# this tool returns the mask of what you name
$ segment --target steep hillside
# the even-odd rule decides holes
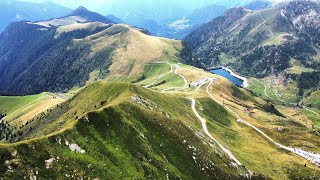
[[[4,118],[1,120],[8,122],[12,125],[15,126],[19,126],[26,123],[29,120],[44,112],[53,107],[65,101],[68,97],[63,94],[45,93],[41,93],[41,94],[26,96],[0,96],[0,114],[5,114]]]
[[[95,79],[100,79],[110,74],[125,76],[134,76],[143,69],[142,62],[156,61],[165,56],[175,56],[177,51],[170,41],[146,35],[143,30],[137,29],[124,25],[106,24],[98,22],[86,22],[91,20],[81,16],[70,16],[59,19],[54,19],[49,21],[32,23],[26,22],[12,23],[0,36],[0,67],[1,81],[0,93],[4,95],[20,94],[29,94],[40,93],[46,91],[65,91],[75,86],[81,86],[85,84],[93,71],[97,72]],[[96,21],[94,17],[92,20]]]
[[[242,8],[232,9],[228,10],[223,16],[219,17],[204,25],[187,36],[184,40],[185,48],[185,56],[190,58],[186,62],[203,67],[222,65],[229,65],[242,74],[258,77],[264,77],[273,74],[277,74],[293,66],[291,62],[296,59],[297,65],[309,68],[319,69],[319,63],[316,59],[319,54],[319,19],[320,6],[318,1],[291,1],[289,2],[280,4],[276,7],[262,10],[252,11],[248,11]]]

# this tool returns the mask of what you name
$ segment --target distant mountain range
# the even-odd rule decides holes
[[[1,1],[0,4],[0,18],[1,16],[0,25],[0,33],[4,30],[6,26],[12,22],[24,20],[35,21],[45,20],[53,18],[60,17],[64,16],[70,13],[72,10],[68,8],[49,2],[41,3],[32,3],[16,1]]]
[[[160,32],[159,35],[162,36],[172,38],[181,39],[194,30],[203,24],[208,22],[214,18],[219,16],[223,14],[227,9],[225,6],[215,5],[211,5],[200,9],[198,9],[194,11],[189,15],[180,19],[173,21],[168,24],[167,25],[168,30],[165,32]]]
[[[189,12],[188,11],[179,13],[175,15],[167,15],[167,19],[161,20],[153,16],[146,16],[147,13],[140,13],[136,11],[126,14],[126,16],[122,16],[125,23],[147,29],[151,32],[152,36],[153,35],[171,38],[178,39],[182,39],[188,34],[199,27],[203,24],[208,22],[214,18],[220,16],[230,7],[242,5],[249,10],[254,10],[263,9],[267,8],[272,7],[273,3],[269,1],[261,0],[255,1],[243,1],[240,3],[233,3],[229,2],[223,3],[217,1],[217,4],[207,5],[193,11]]]
[[[124,23],[124,21],[117,17],[111,14],[110,14],[106,16],[106,18],[116,23]]]
[[[127,0],[119,0],[107,2],[98,9],[99,12],[102,13],[112,14],[124,20],[124,21],[133,17],[133,16],[140,17],[142,16],[145,19],[150,19],[155,21],[160,24],[166,24],[181,18],[189,16],[195,10],[204,8],[208,6],[214,5],[223,6],[227,8],[243,6],[252,2],[254,0],[240,0],[242,1],[234,0],[192,0],[188,1],[182,0],[176,0],[172,1],[164,0],[163,1],[153,0],[144,1],[138,0],[132,0],[130,5]]]
[[[124,18],[123,21],[124,22],[134,26],[140,27],[146,29],[153,35],[164,37],[177,39],[181,39],[193,30],[194,30],[201,25],[209,21],[214,18],[223,14],[227,8],[223,6],[217,5],[212,5],[197,9],[189,14],[184,14],[179,16],[171,17],[171,19],[168,19],[162,23],[155,19],[147,18],[142,14],[131,14]]]
[[[120,6],[122,2],[121,1],[109,7],[105,8],[106,17],[114,22],[121,23],[126,23],[130,25],[146,29],[153,35],[177,39],[181,39],[193,30],[194,30],[203,24],[208,22],[212,19],[223,14],[229,7],[244,5],[248,9],[261,9],[270,6],[270,2],[261,0],[255,1],[253,2],[250,0],[238,2],[229,1],[223,2],[214,0],[210,6],[209,1],[204,0],[189,7],[185,4],[184,8],[180,8],[182,3],[179,1],[175,2],[176,6],[169,6],[168,3],[158,2],[156,4],[157,6],[153,3],[143,6],[137,2],[129,7],[124,5]],[[72,10],[50,2],[40,3],[32,3],[16,1],[12,2],[8,0],[0,3],[0,15],[5,18],[0,19],[0,32],[3,31],[6,26],[12,22],[24,20],[33,21],[40,21],[55,18],[63,17],[70,13]],[[148,6],[160,7],[156,9],[152,8],[147,8]],[[193,11],[194,7],[199,7],[194,10]]]

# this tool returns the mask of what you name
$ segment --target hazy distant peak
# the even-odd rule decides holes
[[[97,21],[105,23],[113,23],[113,21],[105,17],[98,13],[94,12],[93,12],[82,6],[81,6],[76,9],[70,14],[68,15],[71,16],[80,16],[85,18],[89,21]]]
[[[75,8],[75,12],[80,11],[80,12],[83,11],[90,11],[88,9],[82,6],[79,6],[76,10]]]
[[[70,15],[81,15],[82,14],[92,12],[86,8],[82,6],[79,6],[78,8],[73,11]]]

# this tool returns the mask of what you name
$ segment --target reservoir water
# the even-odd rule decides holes
[[[239,86],[243,86],[243,83],[244,81],[230,74],[230,72],[222,68],[218,68],[218,69],[211,70],[210,72],[214,74],[216,74],[222,76],[226,78],[236,85]]]

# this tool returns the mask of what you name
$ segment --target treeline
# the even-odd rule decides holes
[[[14,128],[11,127],[9,123],[4,121],[3,119],[0,123],[0,141],[4,139],[7,141],[13,142],[12,141],[12,140],[16,134],[12,133],[14,129]]]
[[[4,121],[0,122],[0,141],[5,140],[3,141],[11,143],[16,142],[21,140],[23,135],[27,132],[32,130],[32,127],[29,127],[27,130],[25,127],[34,120],[29,120],[31,121],[28,121],[24,124],[18,127],[12,127],[8,122]]]

